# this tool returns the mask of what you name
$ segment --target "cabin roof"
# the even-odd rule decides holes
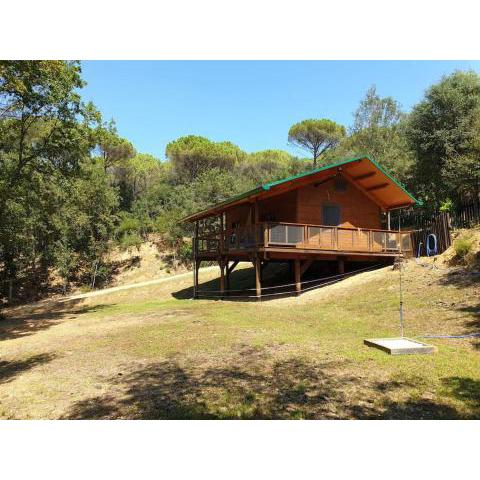
[[[410,193],[381,166],[372,158],[366,155],[342,160],[333,164],[326,165],[313,170],[261,185],[253,189],[232,197],[209,208],[185,217],[183,221],[196,221],[219,213],[232,206],[256,200],[265,198],[313,183],[335,177],[340,172],[350,181],[356,185],[364,194],[386,211],[399,208],[406,208],[414,204],[423,205],[422,201],[417,199]]]

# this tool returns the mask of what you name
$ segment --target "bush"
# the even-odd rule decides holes
[[[474,243],[472,238],[465,236],[463,236],[459,238],[454,242],[454,248],[457,256],[461,259],[465,259],[466,256],[472,251],[473,247],[473,243]]]
[[[124,235],[126,236],[140,230],[141,226],[140,220],[134,217],[127,213],[123,213],[122,217],[119,224],[117,228],[117,234],[120,238]]]
[[[193,251],[192,250],[192,244],[189,242],[183,242],[178,246],[177,251],[177,253],[178,257],[181,262],[182,263],[188,265],[192,262]]]
[[[143,242],[141,236],[136,233],[128,233],[130,234],[125,234],[120,238],[119,245],[122,250],[130,250],[134,248],[136,248],[138,252]]]
[[[451,199],[447,199],[447,200],[441,203],[440,210],[442,212],[448,212],[452,211],[453,207],[453,203]]]

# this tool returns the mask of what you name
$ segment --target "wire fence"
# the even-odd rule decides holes
[[[212,299],[216,298],[221,299],[229,298],[233,300],[240,299],[262,299],[282,296],[288,296],[299,293],[296,289],[296,283],[289,283],[285,284],[266,287],[262,287],[260,296],[249,294],[249,292],[256,292],[256,288],[236,289],[228,289],[222,292],[221,290],[196,290],[196,298]],[[348,277],[356,274],[377,269],[386,266],[383,264],[375,264],[375,265],[340,274],[303,281],[301,283],[301,293],[335,283]],[[287,291],[276,291],[269,293],[262,293],[266,290],[281,290],[287,288]],[[309,285],[306,287],[303,285]]]

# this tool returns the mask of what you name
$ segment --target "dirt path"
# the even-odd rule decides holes
[[[185,273],[164,277],[157,279],[140,282],[103,289],[85,293],[72,295],[63,298],[66,300],[71,300],[87,298],[103,295],[109,294],[115,292],[134,288],[138,288],[153,285],[159,284],[167,282],[192,276],[192,272],[190,271]],[[205,272],[213,270],[219,268],[216,266],[209,267],[205,267],[200,269],[200,271]]]
[[[58,296],[40,300],[36,302],[14,306],[5,310],[10,313],[24,311],[24,310],[38,307],[45,308],[57,304],[66,303],[73,300],[77,300],[106,295],[116,292],[126,290],[160,284],[182,279],[192,276],[192,272],[191,271],[180,274],[173,275],[151,280],[112,287],[79,294],[74,294],[66,296]],[[199,271],[204,272],[212,271],[219,268],[216,266],[202,267]]]

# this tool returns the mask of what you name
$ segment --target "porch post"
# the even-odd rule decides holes
[[[198,256],[197,247],[198,249],[198,221],[195,221],[194,234],[192,241],[193,265],[193,297],[194,299],[198,298],[197,289],[198,291],[198,277],[199,261],[197,260]]]
[[[295,258],[294,263],[294,269],[295,281],[296,293],[298,296],[301,292],[301,279],[300,264],[300,260]]]
[[[194,276],[194,299],[197,299],[198,297],[199,270],[201,262],[201,260],[197,260],[195,257],[194,264],[194,272],[193,270]]]
[[[261,300],[261,265],[260,258],[257,256],[255,259],[255,269],[256,289],[256,293],[257,299]]]
[[[220,228],[219,251],[222,255],[224,252],[225,243],[224,238],[224,230],[225,226],[224,219],[224,213],[222,212],[220,216]]]
[[[391,213],[389,210],[387,213],[387,230],[391,230]]]
[[[345,264],[344,259],[340,258],[337,260],[338,264],[338,273],[340,274],[344,274],[345,272]]]
[[[258,201],[255,201],[254,206],[254,210],[253,227],[254,231],[253,233],[255,241],[256,248],[259,244],[259,233],[258,229],[259,215]]]

